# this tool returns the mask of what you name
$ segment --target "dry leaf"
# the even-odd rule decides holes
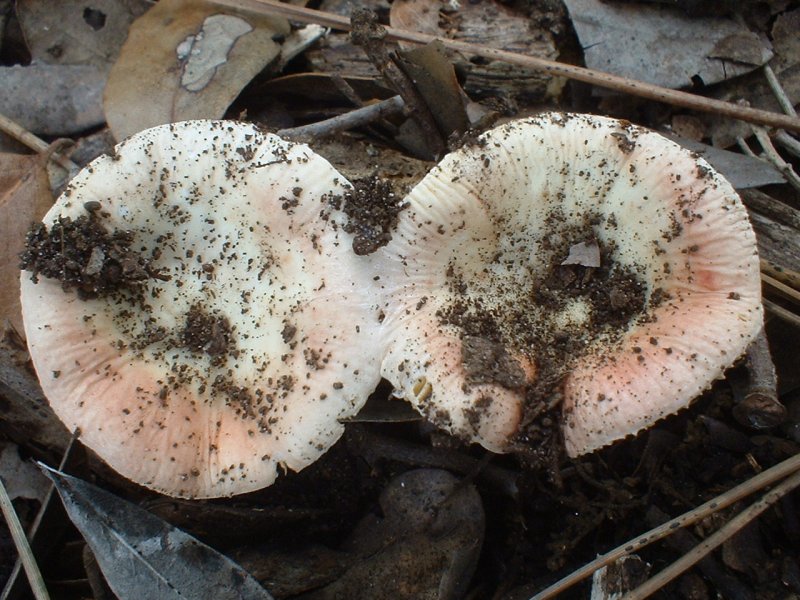
[[[133,24],[118,60],[112,68],[106,89],[104,104],[107,122],[118,140],[146,128],[165,123],[198,118],[219,118],[247,83],[280,55],[280,46],[274,39],[289,34],[289,26],[285,19],[237,13],[210,3],[193,0],[161,0]]]
[[[43,503],[49,489],[49,482],[35,466],[28,460],[24,460],[20,455],[18,446],[11,442],[0,441],[0,477],[6,487],[9,497],[13,500],[17,498],[33,499]]]
[[[18,18],[33,60],[39,63],[70,65],[93,65],[108,68],[116,58],[133,20],[144,13],[149,5],[145,0],[92,0],[91,4],[83,0],[17,0],[16,9]]]
[[[453,134],[462,135],[469,126],[469,120],[466,114],[462,98],[464,94],[459,84],[453,67],[442,44],[438,40],[424,46],[398,52],[398,65],[414,83],[418,92],[426,103],[442,135],[446,139]]]
[[[671,88],[689,87],[698,76],[706,86],[751,71],[771,58],[772,54],[767,42],[750,33],[746,26],[731,19],[715,17],[689,17],[680,11],[670,7],[625,3],[606,3],[599,0],[564,0],[583,49],[587,67]],[[740,47],[744,38],[748,42],[746,51]],[[729,51],[735,51],[733,56],[727,55]]]
[[[777,17],[772,29],[772,38],[779,65],[772,65],[776,70],[780,70],[791,65],[797,64],[800,60],[800,35],[797,34],[800,29],[800,8],[796,9],[783,13]]]
[[[23,249],[26,234],[31,224],[41,219],[53,203],[53,199],[45,166],[45,157],[33,155],[0,154],[0,233],[0,280],[3,284],[0,288],[0,319],[7,319],[21,335],[23,330],[19,297],[19,262],[18,255]]]
[[[120,600],[154,598],[161,600],[202,599],[229,600],[272,600],[272,596],[238,565],[213,549],[141,508],[89,483],[42,465],[45,474],[52,480],[70,518],[91,548],[110,587]]]

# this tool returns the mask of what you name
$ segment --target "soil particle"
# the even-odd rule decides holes
[[[467,374],[467,380],[469,384],[496,383],[507,388],[518,388],[523,386],[526,380],[525,373],[518,361],[509,355],[504,345],[493,342],[485,338],[473,336],[464,336],[462,346],[462,361]]]
[[[392,239],[392,231],[396,226],[400,212],[409,205],[396,195],[391,184],[376,177],[354,180],[352,190],[345,193],[340,207],[349,219],[343,229],[348,233],[354,234],[353,249],[357,255],[365,255],[373,253]]]
[[[297,327],[287,322],[286,322],[283,329],[281,333],[284,343],[289,343],[295,336],[297,331]]]
[[[201,305],[195,304],[187,311],[185,324],[180,334],[182,345],[194,352],[205,353],[212,357],[218,357],[228,353],[232,347],[232,328],[226,316],[208,314]]]
[[[109,233],[100,221],[99,208],[93,205],[87,208],[88,214],[77,218],[61,217],[49,229],[42,223],[34,224],[27,234],[25,249],[20,255],[22,269],[31,272],[32,281],[37,282],[39,275],[60,281],[65,291],[75,290],[81,299],[110,296],[122,290],[141,290],[145,281],[150,278],[167,279],[153,265],[151,260],[139,254],[131,248],[134,241],[133,232],[117,230]]]

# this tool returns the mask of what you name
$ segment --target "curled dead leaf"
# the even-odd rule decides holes
[[[163,0],[134,22],[118,59],[111,71],[105,93],[104,106],[107,121],[115,137],[119,140],[148,127],[182,120],[221,117],[245,85],[268,65],[279,58],[281,47],[275,40],[289,34],[288,22],[281,18],[238,13],[211,3],[188,0]]]

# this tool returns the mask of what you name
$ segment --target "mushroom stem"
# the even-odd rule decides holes
[[[783,422],[786,416],[786,409],[777,398],[777,378],[764,329],[762,329],[746,351],[746,364],[750,380],[744,399],[734,407],[733,414],[737,421],[746,426],[756,429],[764,429],[773,427]]]

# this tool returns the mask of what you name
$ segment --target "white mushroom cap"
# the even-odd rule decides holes
[[[352,237],[341,229],[342,215],[331,206],[350,184],[325,161],[303,145],[288,143],[249,124],[217,121],[191,121],[145,130],[117,146],[115,155],[100,157],[77,176],[44,219],[51,229],[63,216],[78,220],[90,207],[107,232],[130,231],[133,251],[148,261],[151,275],[139,287],[83,300],[54,280],[22,272],[22,303],[29,348],[44,391],[56,413],[69,428],[79,428],[82,441],[124,476],[163,493],[185,497],[215,497],[251,491],[273,483],[278,464],[297,471],[312,462],[340,437],[344,427],[337,420],[355,414],[379,380],[379,357],[369,345],[377,325],[375,301],[368,292],[371,280],[352,251]],[[105,248],[93,252],[83,270],[100,270]]]
[[[564,437],[568,453],[574,457],[631,434],[684,407],[740,356],[762,325],[756,241],[743,206],[731,186],[703,160],[661,136],[623,121],[586,115],[546,114],[498,127],[447,157],[413,189],[393,240],[384,251],[386,261],[407,276],[407,283],[387,290],[386,315],[390,349],[382,366],[383,374],[434,423],[496,451],[508,450],[512,439],[524,440],[524,419],[563,393]]]

